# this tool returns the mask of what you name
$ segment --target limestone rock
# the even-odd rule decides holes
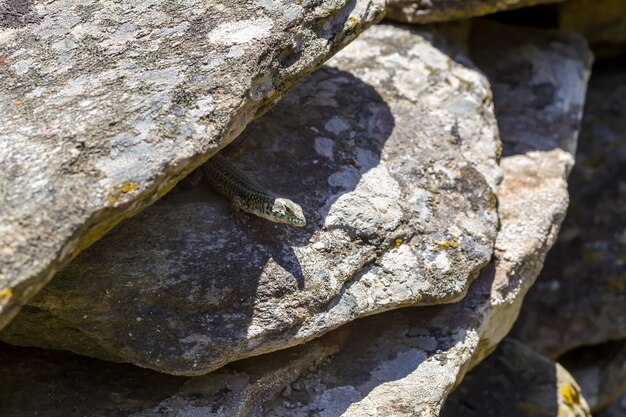
[[[281,103],[248,128],[234,147],[225,150],[234,163],[276,191],[302,204],[310,222],[304,229],[291,229],[256,218],[238,226],[225,200],[203,188],[178,191],[123,224],[76,259],[55,278],[4,331],[0,337],[11,343],[67,349],[96,357],[126,361],[165,372],[188,375],[203,374],[235,360],[302,343],[357,318],[402,306],[438,304],[460,300],[471,281],[491,259],[497,226],[495,188],[501,176],[497,161],[500,144],[488,84],[480,73],[434,47],[434,34],[386,25],[374,27],[323,68],[301,82]]]
[[[0,111],[3,117],[0,133],[0,328],[8,322],[25,302],[41,288],[60,267],[126,217],[142,209],[170,190],[181,178],[237,136],[251,120],[271,107],[294,83],[356,37],[364,29],[383,16],[383,0],[315,0],[297,4],[293,2],[250,2],[241,0],[154,2],[105,2],[90,0],[53,0],[26,7],[33,2],[2,2],[0,13],[4,20],[0,27]]]
[[[467,369],[491,351],[508,330],[526,290],[538,271],[540,260],[554,240],[567,203],[566,177],[573,160],[573,155],[560,149],[543,150],[542,143],[547,137],[569,149],[574,147],[578,127],[572,121],[579,117],[586,79],[590,70],[589,54],[580,39],[540,31],[532,33],[524,42],[513,42],[505,47],[495,44],[490,54],[486,52],[480,64],[496,85],[495,103],[520,100],[522,88],[506,89],[502,81],[507,79],[502,72],[501,59],[519,64],[520,55],[529,61],[523,66],[533,72],[526,94],[537,94],[538,89],[532,88],[533,80],[550,80],[554,88],[549,107],[541,100],[534,100],[538,114],[546,108],[553,112],[555,123],[528,124],[525,128],[538,132],[535,151],[526,140],[527,153],[503,157],[504,177],[499,193],[499,209],[502,220],[495,261],[479,275],[463,300],[455,304],[401,309],[357,320],[304,345],[234,363],[204,376],[189,379],[175,394],[162,400],[158,405],[149,404],[134,417],[207,415],[212,416],[380,416],[437,416],[447,395],[461,380]],[[392,34],[394,39],[412,36],[387,27],[373,30],[370,35]],[[506,137],[505,147],[515,147],[515,136]],[[503,34],[497,31],[485,38],[493,42]],[[485,49],[492,44],[484,40],[476,44]],[[505,117],[516,106],[503,107]],[[579,87],[576,93],[569,90],[572,85]],[[508,135],[523,135],[510,129]],[[559,110],[562,124],[556,123]],[[580,83],[570,84],[577,77]]]
[[[443,22],[481,16],[502,11],[548,3],[554,3],[564,0],[388,0],[387,7],[386,17],[401,22],[422,24],[438,22]]]
[[[538,283],[530,292],[515,332],[517,337],[537,351],[554,358],[578,346],[597,344],[626,337],[626,231],[623,226],[626,215],[626,144],[624,140],[626,129],[626,77],[623,66],[594,72],[589,89],[576,165],[570,180],[572,203],[559,241],[550,255]]]
[[[302,376],[292,383],[290,378],[282,396],[269,401],[272,396],[259,391],[258,376],[246,378],[248,382],[236,390],[250,398],[252,392],[257,393],[256,416],[375,416],[382,415],[405,416],[438,416],[447,395],[462,378],[467,369],[485,356],[507,332],[515,318],[524,293],[539,271],[541,260],[554,240],[567,203],[567,185],[565,179],[573,160],[573,155],[559,149],[530,151],[503,159],[504,179],[500,189],[500,209],[502,224],[497,240],[501,249],[497,254],[497,261],[481,273],[461,302],[450,305],[413,309],[404,309],[359,320],[320,338],[317,342],[332,344],[339,340],[345,341],[339,352],[319,367],[301,370]],[[590,70],[589,54],[581,40],[552,33],[536,32],[533,37],[505,48],[495,43],[493,61],[483,62],[483,69],[496,80],[499,73],[497,64],[502,59],[517,60],[520,55],[536,64],[535,79],[544,79],[553,73],[560,73],[563,77],[555,79],[554,100],[570,87],[567,81],[580,76],[583,87]],[[198,395],[181,393],[136,416],[151,417],[159,410],[166,409],[165,415],[174,416],[177,409],[169,404],[184,404],[193,408],[205,407],[211,403],[198,400]],[[552,126],[555,141],[564,130],[569,130],[570,148],[574,147],[577,130],[575,125],[556,124],[557,104],[550,108],[556,122],[526,127],[537,129],[546,134],[545,126]],[[570,100],[561,102],[561,121],[580,114],[580,105],[584,95],[584,87]],[[216,387],[230,366],[203,377],[205,387]],[[514,101],[523,96],[515,89],[495,88],[501,95],[496,101]],[[563,54],[571,58],[580,53],[578,66],[556,57]],[[272,377],[274,371],[268,370],[263,381],[281,379]],[[486,38],[497,39],[500,31],[512,28],[500,28]],[[544,136],[538,134],[537,148],[542,149]],[[225,415],[243,415],[230,410],[236,409],[225,407]],[[505,116],[516,108],[513,104],[503,109]],[[564,50],[557,40],[573,44]],[[248,359],[257,363],[265,363],[263,357]],[[507,142],[511,147],[515,142],[515,136],[509,136]],[[524,55],[520,51],[536,50],[536,54]],[[238,367],[246,375],[252,374]]]
[[[531,350],[522,344],[511,339],[505,339],[493,354],[466,376],[461,386],[449,397],[440,417],[557,417],[591,417],[589,407],[576,380],[559,363],[555,363]]]

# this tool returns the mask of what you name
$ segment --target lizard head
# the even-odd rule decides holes
[[[302,227],[306,225],[306,220],[302,208],[297,204],[288,199],[282,198],[276,198],[271,208],[271,216],[273,217],[273,221],[286,224],[297,227]]]

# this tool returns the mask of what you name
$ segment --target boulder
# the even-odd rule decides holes
[[[386,17],[390,19],[402,22],[422,24],[438,22],[444,22],[463,19],[467,19],[503,11],[542,4],[559,2],[565,0],[387,0],[387,8]]]
[[[374,27],[324,67],[301,82],[281,103],[248,128],[237,143],[224,152],[237,166],[303,206],[310,223],[303,229],[292,229],[256,218],[238,226],[225,199],[203,188],[180,190],[119,226],[66,267],[0,335],[3,340],[16,344],[57,348],[110,360],[127,361],[164,372],[185,375],[204,374],[232,361],[302,343],[357,318],[404,306],[449,303],[463,298],[469,284],[490,259],[498,224],[495,191],[501,175],[497,163],[500,144],[487,81],[479,72],[451,58],[431,43],[431,33],[385,25]]]
[[[626,128],[626,76],[622,65],[595,71],[590,83],[577,158],[577,163],[570,180],[572,203],[559,240],[549,257],[537,284],[529,293],[520,320],[516,325],[515,336],[538,352],[553,358],[579,346],[590,345],[626,338],[626,231],[623,226],[626,215],[626,144],[623,139]]]
[[[173,395],[165,395],[157,405],[147,402],[142,410],[133,407],[135,417],[170,416],[348,416],[438,416],[446,397],[461,381],[467,370],[485,357],[506,334],[515,318],[523,297],[539,271],[543,257],[556,238],[567,204],[567,175],[573,163],[573,155],[564,149],[574,149],[579,125],[573,121],[579,118],[585,93],[585,83],[590,71],[590,54],[581,38],[545,31],[533,31],[525,38],[520,35],[509,44],[502,41],[504,33],[517,33],[512,27],[485,27],[473,37],[474,48],[487,49],[475,59],[489,77],[494,89],[497,116],[514,123],[514,113],[529,117],[531,107],[535,108],[537,122],[513,125],[504,137],[503,180],[498,192],[501,226],[497,236],[495,260],[476,277],[464,299],[454,304],[400,309],[356,320],[305,344],[233,363],[206,375],[186,379]],[[386,44],[423,52],[428,39],[437,40],[436,36],[406,28],[383,26],[369,31],[362,44],[377,39]],[[513,70],[515,66],[527,69],[516,85]],[[348,55],[356,51],[373,61],[366,48],[344,50]],[[369,71],[370,79],[385,79],[382,72]],[[90,412],[105,406],[94,403]],[[397,98],[388,102],[393,110]],[[402,61],[399,52],[393,61]],[[536,138],[535,149],[530,140]]]
[[[589,407],[577,382],[565,368],[534,352],[522,344],[512,339],[505,339],[494,353],[481,364],[466,375],[462,385],[450,396],[442,412],[440,417],[546,417],[550,416],[569,417],[591,417]]]
[[[0,326],[6,325],[28,299],[46,284],[56,271],[124,218],[134,214],[161,197],[188,173],[239,135],[250,121],[267,110],[299,80],[344,46],[385,13],[383,0],[317,0],[301,3],[265,2],[253,3],[238,0],[157,2],[116,2],[55,0],[46,2],[10,1],[0,4],[0,113],[3,117],[0,134]]]

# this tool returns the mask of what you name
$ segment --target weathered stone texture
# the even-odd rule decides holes
[[[422,24],[438,22],[444,22],[481,16],[502,11],[548,3],[554,3],[564,0],[387,0],[387,8],[386,17],[401,22]]]
[[[534,32],[507,45],[495,41],[515,29],[486,27],[483,35],[474,37],[474,49],[488,50],[476,59],[492,80],[495,94],[496,112],[514,121],[513,113],[533,102],[537,113],[548,111],[552,116],[529,125],[523,130],[508,129],[504,139],[503,180],[499,192],[499,208],[502,224],[496,239],[496,260],[479,275],[463,300],[455,304],[401,309],[357,320],[303,345],[230,364],[210,374],[189,379],[176,393],[155,405],[147,403],[144,409],[135,413],[136,417],[195,415],[220,416],[380,416],[437,416],[448,394],[461,380],[466,371],[491,351],[509,329],[526,290],[537,274],[543,257],[555,238],[567,204],[566,178],[574,158],[566,149],[575,149],[577,126],[573,121],[578,117],[590,68],[589,53],[579,39],[542,31]],[[389,79],[386,74],[403,61],[403,47],[429,59],[424,62],[432,65],[434,55],[455,71],[470,63],[456,54],[457,64],[437,54],[428,43],[439,38],[425,32],[415,32],[402,28],[384,26],[375,28],[360,43],[369,47],[347,49],[344,56],[355,64],[350,70],[361,79],[378,86],[377,80],[391,80],[388,85],[420,79],[414,76],[403,78],[401,70]],[[305,95],[307,103],[317,103],[318,98],[340,100],[342,96],[330,94],[328,83],[338,73],[345,81],[339,85],[351,86],[355,79],[335,68],[317,72],[327,78],[317,83],[315,92]],[[42,294],[51,306],[57,300],[56,314],[66,298],[57,295],[72,292],[78,282],[68,275]],[[205,201],[207,193],[195,189],[191,194],[180,191],[144,213],[179,206],[193,195],[198,203]],[[391,66],[373,72],[371,63],[380,53],[380,44],[398,49]],[[527,84],[507,89],[507,73],[514,65],[524,65],[532,75],[521,79]],[[438,134],[428,128],[429,118],[395,117],[395,129],[417,130],[411,123],[418,122],[430,135]],[[405,88],[391,98],[384,96],[391,114],[412,90]],[[275,171],[282,172],[284,146],[277,148],[271,134],[264,138],[278,154]],[[317,141],[318,163],[334,167],[331,157],[324,157],[327,141]],[[383,162],[392,161],[393,135],[386,142],[381,153]],[[262,221],[250,220],[251,233],[276,229]],[[274,108],[287,123],[289,111],[298,102],[287,98],[288,106]],[[240,147],[252,146],[259,121],[244,138]],[[228,222],[227,206],[216,199],[213,210],[225,216],[221,221]],[[347,153],[344,143],[324,132],[335,148]],[[160,259],[177,259],[178,253],[159,251]],[[194,211],[186,211],[190,228],[197,223]],[[383,256],[411,246],[404,241],[399,247],[383,252]],[[282,190],[290,194],[293,189],[282,175]],[[158,248],[149,236],[142,239],[142,245]],[[357,50],[362,60],[371,62],[359,69],[356,58]],[[528,130],[537,132],[535,148],[529,138]],[[248,159],[234,151],[232,156],[242,164]],[[550,87],[537,88],[535,83],[550,80]],[[299,171],[297,182],[307,178],[309,172]],[[341,105],[337,107],[340,117],[349,121]],[[429,96],[423,93],[413,98],[418,103]],[[300,188],[293,195],[308,201]],[[154,216],[153,223],[164,224],[163,217]],[[293,238],[295,231],[285,231],[283,236]],[[97,259],[99,255],[87,252],[83,255]],[[428,138],[420,138],[421,146],[426,146]],[[137,286],[136,297],[145,297]],[[120,238],[110,243],[120,244],[126,241]],[[333,160],[343,160],[333,151]],[[474,72],[466,67],[466,77]],[[335,120],[328,127],[341,125]],[[359,161],[349,152],[346,157]],[[545,140],[554,146],[546,148]]]
[[[4,3],[0,12],[21,18],[0,26],[0,112],[3,118],[0,130],[0,325],[5,325],[60,267],[120,221],[161,197],[183,177],[218,150],[234,139],[254,117],[266,111],[300,78],[311,71],[383,15],[383,0],[345,0],[296,2],[251,2],[240,0],[207,1],[187,0],[179,1],[105,2],[90,0],[59,0],[37,3],[32,11],[11,6],[14,2]],[[34,13],[32,19],[18,13]]]
[[[626,338],[626,231],[624,224],[626,213],[626,79],[623,65],[612,68],[595,72],[590,84],[577,157],[577,164],[572,174],[570,185],[572,203],[558,243],[547,260],[545,268],[536,286],[530,291],[521,318],[515,329],[516,336],[537,351],[554,358],[578,346],[595,344]]]
[[[203,189],[180,190],[119,227],[64,269],[2,334],[1,338],[12,343],[70,349],[88,355],[131,362],[166,372],[191,375],[202,374],[237,359],[299,344],[356,318],[407,305],[430,305],[461,299],[473,277],[490,261],[497,227],[494,189],[501,176],[496,157],[500,147],[488,84],[481,74],[451,59],[428,41],[433,35],[391,26],[376,26],[323,68],[304,80],[267,115],[253,124],[226,154],[238,165],[278,192],[302,204],[310,221],[304,229],[290,229],[259,219],[250,219],[246,225],[237,225],[225,200]]]

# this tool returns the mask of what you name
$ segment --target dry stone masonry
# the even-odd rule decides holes
[[[531,417],[618,417],[626,413],[625,266],[624,250],[625,142],[626,8],[617,0],[277,0],[145,0],[133,2],[0,0],[0,265],[0,416],[249,417]],[[235,216],[229,202],[203,184],[198,166],[218,152],[273,192],[300,203],[308,220],[304,228],[292,228],[250,216]]]

